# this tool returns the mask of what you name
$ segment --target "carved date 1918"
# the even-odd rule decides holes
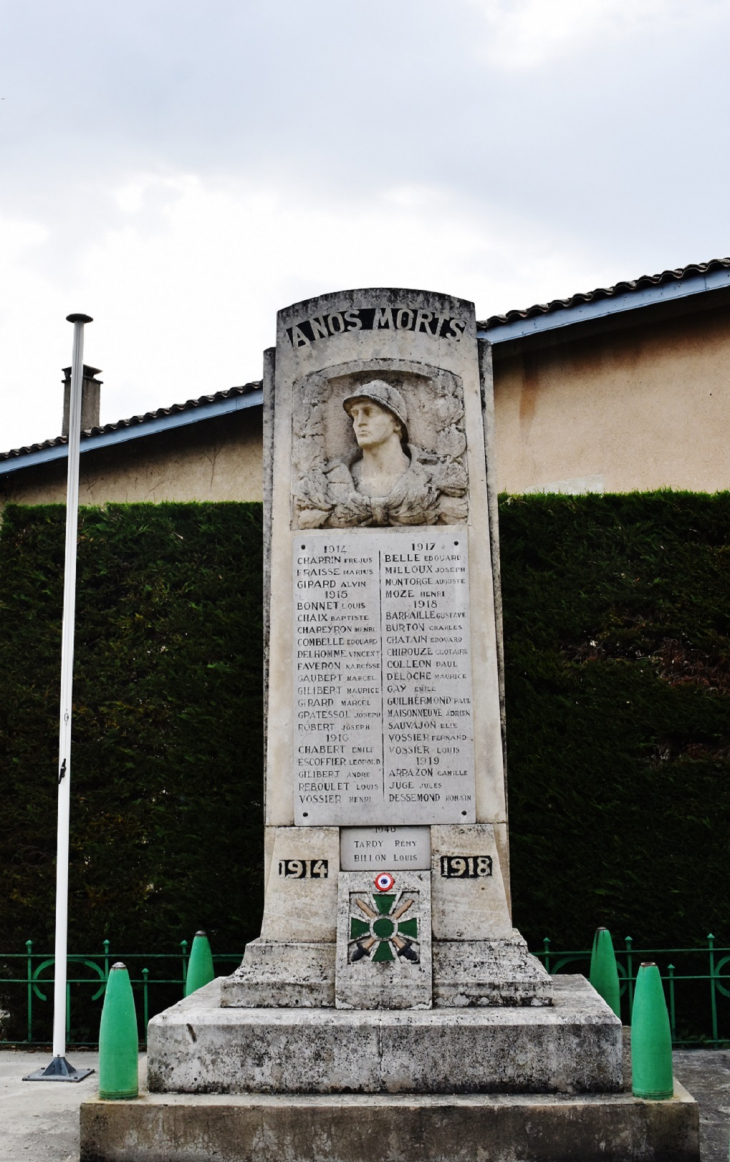
[[[328,861],[321,859],[310,860],[286,859],[279,861],[278,867],[279,875],[289,879],[316,878],[328,878]]]
[[[447,878],[484,878],[492,875],[492,857],[484,856],[441,856],[440,861],[441,876]]]

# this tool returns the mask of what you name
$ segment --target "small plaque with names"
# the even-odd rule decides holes
[[[475,795],[467,531],[454,526],[438,529],[298,533],[294,539],[293,570],[294,605],[295,803],[297,825],[434,824],[475,822]]]
[[[395,871],[405,868],[416,870],[429,870],[431,865],[430,827],[383,827],[342,828],[340,832],[341,852],[341,867],[343,871],[376,870]]]

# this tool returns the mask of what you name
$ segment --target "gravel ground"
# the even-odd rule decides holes
[[[1,1051],[0,1059],[0,1162],[78,1162],[78,1108],[81,1102],[95,1094],[98,1082],[96,1072],[80,1083],[23,1083],[22,1076],[46,1065],[50,1059],[49,1053]],[[728,1141],[730,1133],[730,1051],[700,1050],[675,1052],[675,1074],[698,1102],[701,1114],[702,1162],[728,1162]],[[98,1068],[98,1053],[73,1050],[68,1056],[74,1066]],[[141,1058],[140,1079],[144,1079],[146,1060]]]

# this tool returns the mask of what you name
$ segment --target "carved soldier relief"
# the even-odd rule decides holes
[[[301,529],[448,524],[465,522],[467,515],[467,477],[462,383],[455,374],[421,364],[382,359],[337,366],[307,377],[295,384],[296,405],[293,416],[293,527]]]

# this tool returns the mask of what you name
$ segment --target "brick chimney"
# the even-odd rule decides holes
[[[99,374],[101,369],[96,369],[90,366],[84,365],[83,374],[81,417],[81,430],[84,431],[100,426],[100,388],[103,381],[99,381],[94,377]],[[64,400],[62,430],[62,436],[68,436],[69,428],[70,395],[71,389],[71,367],[63,368],[64,376]]]

